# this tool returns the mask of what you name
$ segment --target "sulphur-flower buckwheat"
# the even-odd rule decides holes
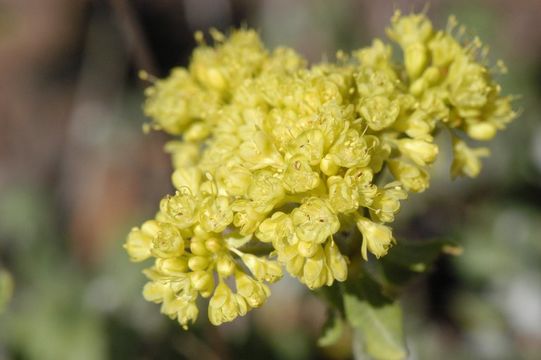
[[[422,192],[430,186],[428,170],[440,151],[433,138],[442,129],[448,130],[453,140],[452,176],[477,176],[481,168],[480,158],[489,154],[485,148],[472,148],[467,143],[467,138],[479,141],[489,140],[516,116],[509,96],[502,96],[500,87],[493,78],[494,72],[484,65],[484,49],[477,38],[464,40],[452,17],[446,31],[434,30],[430,21],[422,14],[402,15],[397,11],[386,34],[402,49],[402,62],[394,62],[391,46],[378,39],[370,46],[353,52],[350,56],[340,51],[336,63],[325,62],[308,66],[305,59],[290,48],[265,49],[255,30],[235,30],[228,36],[212,29],[213,46],[206,43],[203,34],[196,33],[198,45],[187,68],[175,68],[167,78],[154,81],[146,91],[145,113],[153,120],[149,127],[177,137],[166,145],[166,151],[171,154],[174,168],[172,179],[176,192],[163,198],[156,217],[130,232],[124,247],[133,261],[154,260],[154,265],[144,272],[149,280],[143,291],[146,300],[162,304],[161,311],[187,328],[199,316],[199,298],[208,298],[208,317],[215,326],[232,320],[264,304],[270,293],[269,284],[282,278],[282,267],[308,287],[314,289],[347,280],[349,262],[384,257],[395,242],[391,225],[409,192]]]

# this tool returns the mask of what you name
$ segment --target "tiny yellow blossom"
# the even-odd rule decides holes
[[[431,163],[435,160],[437,156],[439,151],[438,146],[432,143],[423,140],[411,139],[401,139],[396,142],[400,151],[418,165],[420,166],[424,166]]]
[[[296,155],[290,159],[286,170],[285,171],[282,179],[284,188],[291,193],[302,193],[316,188],[320,182],[319,174],[312,169],[308,160],[302,155]]]
[[[359,217],[356,223],[359,230],[362,233],[363,237],[361,253],[363,258],[367,260],[368,256],[366,251],[369,251],[379,258],[387,254],[388,250],[394,241],[391,229],[384,225],[373,222],[363,217]]]
[[[222,282],[215,288],[214,294],[210,300],[208,314],[210,322],[214,325],[219,325],[225,322],[231,321],[238,317],[241,309],[239,306],[238,298],[234,296],[233,292],[231,290],[224,282]]]
[[[339,230],[340,224],[338,218],[333,212],[329,205],[324,201],[315,197],[310,197],[301,206],[293,210],[292,215],[292,219],[296,234],[299,238],[301,240],[318,244],[325,242],[327,238]]]
[[[388,163],[390,171],[394,175],[396,179],[402,183],[407,190],[414,192],[423,192],[428,188],[429,184],[429,175],[426,170],[422,168],[408,163],[404,161],[394,160],[390,160]]]
[[[384,96],[374,96],[362,99],[359,106],[359,112],[367,122],[369,127],[374,130],[381,130],[392,125],[395,121],[400,111],[400,107],[397,100],[391,100]]]
[[[453,138],[453,148],[454,158],[451,167],[451,174],[453,178],[463,175],[471,177],[475,177],[481,172],[481,163],[480,158],[488,156],[490,153],[489,149],[483,147],[474,149],[467,146],[465,142],[457,138]]]
[[[400,210],[400,201],[407,198],[407,193],[398,182],[388,184],[382,189],[380,189],[371,204],[370,213],[371,217],[381,222],[393,222],[395,218],[395,214]]]
[[[179,231],[176,226],[166,223],[158,223],[159,229],[152,241],[152,246],[150,250],[151,254],[157,257],[162,258],[167,258],[181,256],[184,252],[184,241]]]
[[[153,220],[148,220],[141,227],[141,229],[137,228],[133,228],[129,234],[124,247],[128,253],[132,261],[139,262],[145,260],[151,256],[152,243],[159,230],[157,222]]]

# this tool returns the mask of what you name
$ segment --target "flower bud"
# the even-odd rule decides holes
[[[428,59],[426,46],[421,42],[410,43],[405,49],[404,52],[404,60],[407,73],[410,81],[417,79],[421,75],[425,68],[427,64]]]
[[[209,302],[208,316],[211,323],[216,326],[233,320],[239,315],[239,307],[238,302],[231,290],[224,282],[220,282],[216,288],[212,297]]]
[[[189,268],[194,271],[204,270],[205,269],[209,266],[210,262],[211,261],[209,257],[203,256],[193,256],[189,258],[188,263]]]
[[[208,251],[212,253],[216,253],[222,249],[223,249],[223,246],[221,241],[214,237],[210,238],[205,241],[205,246]]]
[[[339,167],[332,159],[329,155],[327,155],[321,160],[320,165],[320,169],[325,175],[330,176],[331,176],[337,173],[339,169]]]
[[[190,243],[190,250],[193,255],[203,256],[207,256],[211,254],[210,253],[208,249],[206,248],[205,241],[194,238],[193,237]]]
[[[324,252],[320,245],[317,253],[311,258],[307,258],[303,268],[303,275],[301,279],[310,289],[314,289],[323,286],[327,281],[327,276]]]
[[[332,273],[332,277],[337,280],[342,282],[346,280],[348,271],[346,258],[340,253],[340,251],[334,241],[329,241],[325,247],[325,252],[326,262]]]
[[[259,280],[263,280],[265,277],[266,273],[265,264],[263,260],[256,256],[251,254],[243,254],[242,259],[242,260],[246,266],[254,276],[255,278]]]
[[[218,274],[224,278],[225,278],[231,275],[234,271],[236,267],[235,263],[230,256],[220,256],[217,261],[216,263],[216,267]]]
[[[156,266],[157,270],[165,275],[176,276],[188,272],[188,262],[186,258],[182,258],[168,258],[167,259],[159,258],[156,261]]]
[[[408,157],[418,165],[420,166],[424,166],[433,162],[438,154],[439,150],[437,145],[423,140],[409,139],[401,139],[397,141],[398,147],[402,154]]]
[[[496,134],[496,127],[492,124],[488,122],[477,122],[466,125],[466,131],[471,138],[482,141],[487,141],[493,138]]]
[[[193,286],[196,290],[200,291],[203,297],[208,297],[204,295],[210,295],[210,293],[214,287],[214,279],[211,273],[207,271],[195,271],[190,274],[190,280]]]
[[[201,121],[193,123],[186,131],[185,131],[183,136],[186,141],[194,142],[195,141],[200,141],[204,139],[209,135],[210,131],[207,124]]]

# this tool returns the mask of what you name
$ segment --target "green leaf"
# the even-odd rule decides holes
[[[336,343],[341,337],[343,333],[344,327],[344,322],[339,312],[335,310],[330,310],[327,320],[323,328],[323,332],[321,336],[318,340],[318,346],[324,347],[332,345]]]
[[[341,283],[336,282],[329,286],[325,286],[316,290],[315,289],[315,293],[321,296],[324,301],[328,303],[330,307],[336,310],[340,313],[344,314],[343,299],[343,292]]]
[[[444,253],[454,255],[461,254],[462,250],[458,245],[450,241],[442,240],[434,240],[436,241],[400,242],[390,250],[388,254],[383,259],[384,262],[390,262],[405,267],[414,272],[423,272],[437,259],[440,254]]]
[[[354,341],[358,341],[360,336],[366,352],[373,358],[379,360],[397,360],[407,358],[407,352],[403,331],[402,311],[398,303],[384,296],[381,287],[365,273],[361,278],[348,281],[345,288],[344,299],[344,305],[346,316],[349,322],[359,334]]]
[[[403,285],[418,274],[427,271],[441,254],[459,255],[463,249],[451,241],[439,240],[439,241],[400,242],[390,250],[388,254],[381,259],[382,270],[386,279],[391,283],[398,285]]]
[[[0,315],[4,311],[12,295],[14,286],[12,276],[6,271],[0,268]]]

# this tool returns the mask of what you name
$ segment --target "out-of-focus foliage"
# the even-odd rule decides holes
[[[2,313],[7,305],[12,296],[14,286],[12,276],[6,270],[0,269],[0,313]]]

